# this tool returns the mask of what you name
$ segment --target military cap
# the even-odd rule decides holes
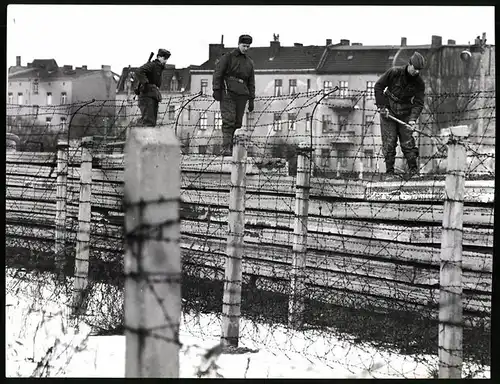
[[[159,49],[158,52],[157,56],[159,56],[164,57],[168,59],[171,55],[171,54],[168,50],[164,49]]]
[[[252,38],[250,35],[242,35],[239,37],[238,44],[252,44],[253,39]]]
[[[415,51],[413,55],[410,58],[409,63],[419,70],[424,68],[426,63],[425,59],[419,52]]]

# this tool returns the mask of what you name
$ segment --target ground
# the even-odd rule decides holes
[[[67,311],[64,306],[65,296],[47,278],[33,272],[21,274],[11,269],[6,269],[6,344],[6,377],[125,377],[125,336],[90,336],[90,327],[80,324],[78,333],[67,321]],[[297,332],[284,327],[257,323],[242,318],[241,325],[240,353],[224,353],[215,361],[218,367],[210,371],[209,376],[231,378],[412,378],[429,378],[436,374],[437,356],[409,356],[378,349],[350,339],[348,335],[337,335],[331,330]],[[199,371],[206,369],[202,354],[219,342],[221,326],[220,316],[215,314],[183,313],[180,330],[180,377],[200,377]],[[489,378],[489,370],[477,370],[473,365],[467,365],[467,372],[475,372],[475,377]]]

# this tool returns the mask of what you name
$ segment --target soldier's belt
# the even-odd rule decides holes
[[[240,83],[244,83],[244,79],[243,81],[242,79],[230,76],[226,78],[229,80],[233,80],[236,81]]]

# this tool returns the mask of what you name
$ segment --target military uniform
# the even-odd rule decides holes
[[[408,73],[408,65],[391,68],[384,73],[375,84],[374,89],[376,103],[379,108],[386,108],[393,116],[406,123],[417,120],[423,109],[424,103],[425,84],[419,75],[413,76]],[[394,173],[394,167],[398,137],[399,139],[401,148],[407,162],[410,173],[414,173],[418,172],[417,160],[419,152],[412,134],[412,130],[406,126],[398,123],[393,120],[381,115],[380,119],[381,127],[382,149],[386,164],[386,171],[389,175]],[[425,62],[422,56],[416,52],[410,60],[410,64],[412,64],[418,69],[423,68]]]
[[[162,99],[160,91],[162,80],[162,73],[164,69],[164,65],[158,58],[141,66],[136,72],[136,78],[139,83],[139,88],[138,103],[141,114],[140,123],[145,126],[156,126],[158,111],[158,106]],[[170,52],[160,48],[158,55],[166,58],[170,57]]]
[[[253,110],[253,104],[255,96],[255,85],[254,64],[252,59],[238,49],[235,49],[222,56],[216,66],[214,73],[212,86],[215,99],[220,101],[220,106],[222,122],[223,146],[224,154],[230,155],[232,150],[234,132],[241,127],[247,101],[249,101],[249,111]],[[247,35],[240,36],[239,43],[251,44],[252,38]]]

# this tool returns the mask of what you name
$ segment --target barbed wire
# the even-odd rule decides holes
[[[446,159],[446,128],[455,125],[472,126],[466,149],[470,158],[464,175],[468,183],[464,202],[463,259],[464,357],[467,375],[490,365],[491,289],[492,284],[494,144],[495,130],[494,92],[427,94],[434,99],[421,114],[419,125],[420,168],[425,171],[418,181],[402,177],[389,184],[378,183],[384,171],[377,111],[372,99],[355,109],[365,91],[350,93],[356,99],[346,106],[334,104],[347,98],[323,98],[325,91],[256,97],[254,113],[245,115],[244,128],[249,134],[246,183],[241,338],[247,347],[271,348],[347,369],[354,375],[362,370],[376,376],[373,365],[351,362],[376,350],[377,365],[389,368],[388,377],[412,377],[415,372],[404,370],[389,355],[397,353],[428,368],[429,375],[437,370],[436,353],[438,326],[440,255]],[[188,349],[179,338],[180,330],[206,337],[211,326],[220,329],[227,240],[228,201],[231,184],[231,159],[219,155],[223,134],[215,119],[219,107],[209,95],[192,94],[165,98],[158,112],[158,127],[175,130],[181,145],[181,217],[182,287],[184,322],[180,325],[165,315],[164,324],[150,329],[132,329],[124,326],[123,295],[126,274],[122,258],[127,248],[140,260],[141,256],[129,243],[133,238],[139,242],[155,234],[162,243],[172,239],[162,237],[164,222],[133,233],[125,233],[124,168],[123,146],[130,130],[137,126],[140,115],[132,100],[96,100],[63,106],[7,106],[7,133],[18,137],[15,150],[7,155],[6,263],[12,271],[8,291],[15,295],[19,282],[36,281],[27,299],[42,306],[51,300],[69,306],[74,289],[76,248],[81,235],[88,235],[89,242],[78,249],[89,252],[88,285],[82,293],[78,322],[90,334],[142,332]],[[305,291],[294,293],[306,303],[302,330],[287,329],[294,238],[296,181],[298,145],[302,141],[312,146],[310,178]],[[81,137],[93,136],[90,222],[79,217],[83,147]],[[58,189],[61,182],[65,182],[65,210],[63,248],[54,256]],[[316,349],[319,332],[326,344],[347,344],[356,355],[333,355],[331,349]],[[458,98],[471,99],[466,109],[456,112],[439,109]],[[67,161],[58,172],[57,142],[70,141],[66,151]],[[37,357],[39,375],[50,375],[49,353]],[[64,282],[50,277],[62,267],[53,262],[64,259]],[[402,173],[406,168],[404,158],[398,151],[395,167]],[[181,276],[164,275],[164,283],[178,283]],[[425,140],[425,135],[442,141],[442,146]],[[151,292],[157,292],[153,282],[145,279]],[[333,120],[337,115],[348,116],[347,121]],[[139,210],[159,202],[143,202]],[[50,299],[38,295],[48,289]],[[284,342],[272,339],[281,332]],[[161,307],[162,296],[156,293],[157,304]],[[165,340],[164,329],[174,330]],[[300,346],[294,340],[300,334],[303,340]],[[84,223],[91,226],[87,232],[81,230]],[[289,112],[294,119],[279,118]],[[51,121],[66,116],[56,125]],[[52,346],[51,356],[60,346]]]

